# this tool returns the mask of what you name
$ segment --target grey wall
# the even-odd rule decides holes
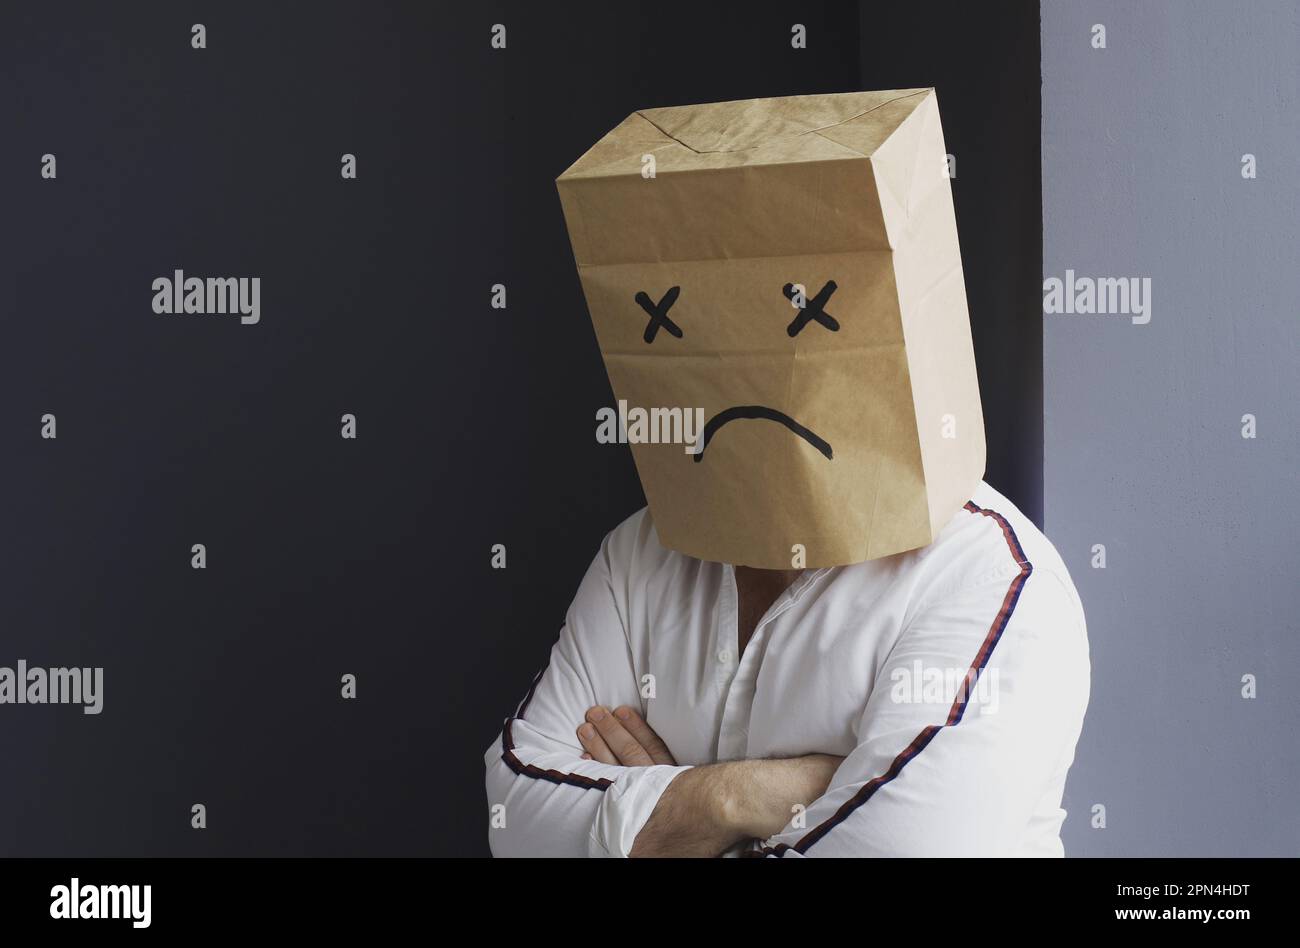
[[[1297,504],[1300,338],[1298,53],[1300,10],[1295,2],[1045,2],[1042,6],[1044,275],[1139,276],[1152,279],[1152,318],[1146,326],[1115,316],[1045,315],[1045,529],[1069,564],[1087,611],[1093,659],[1093,697],[1066,796],[1066,848],[1071,855],[1300,855],[1300,724],[1296,678],[1300,670],[1300,596]],[[1258,178],[1242,179],[1242,155],[1257,156]],[[1257,676],[1258,698],[1242,698],[1242,676]],[[1257,416],[1257,438],[1242,438],[1242,415]],[[1092,25],[1105,24],[1107,49],[1092,48]],[[1092,828],[1090,810],[1098,803],[1106,807],[1106,827]],[[1091,567],[1093,544],[1106,545],[1106,569]]]

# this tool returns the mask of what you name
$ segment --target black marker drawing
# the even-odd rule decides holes
[[[680,286],[673,286],[664,295],[658,304],[654,304],[649,296],[642,290],[635,295],[635,301],[651,316],[643,337],[647,344],[652,343],[660,327],[665,329],[676,338],[683,338],[683,332],[666,314],[680,295]]]
[[[763,419],[775,421],[783,425],[813,446],[828,459],[833,458],[831,445],[826,441],[782,412],[763,406],[736,406],[724,410],[713,417],[705,425],[698,453],[694,454],[694,462],[700,462],[710,441],[720,428],[731,421],[739,419]]]
[[[787,328],[787,332],[790,337],[795,337],[810,320],[814,320],[832,331],[838,331],[839,323],[823,309],[828,300],[838,287],[834,280],[826,283],[816,296],[809,300],[805,300],[805,305],[800,308],[794,319]],[[793,283],[787,283],[783,289],[784,295],[793,302],[796,292]]]

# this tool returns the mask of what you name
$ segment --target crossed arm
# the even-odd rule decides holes
[[[857,743],[845,759],[825,755],[681,766],[635,710],[643,704],[627,624],[603,552],[588,570],[546,668],[486,754],[491,849],[497,855],[539,856],[718,855],[741,841],[758,840],[769,857],[1015,855],[1035,819],[1040,839],[1055,832],[1039,801],[1058,797],[1086,708],[1088,656],[1081,614],[1051,575],[1037,575],[1012,598],[1006,574],[991,574],[975,585],[954,592],[912,617],[881,668],[853,728]],[[893,674],[912,668],[963,669],[983,667],[1000,689],[996,706],[952,706],[899,699]],[[807,806],[799,826],[790,821],[794,804]]]
[[[764,839],[779,832],[789,821],[792,811],[799,805],[806,807],[822,795],[843,758],[831,755],[815,754],[794,758],[733,761],[691,768],[678,774],[664,790],[650,817],[636,836],[629,855],[633,857],[713,857],[748,839]],[[581,758],[624,768],[677,764],[668,748],[634,708],[622,706],[613,710],[598,706],[590,708],[576,733],[584,752]]]
[[[742,760],[682,767],[641,716],[640,682],[621,601],[612,588],[607,547],[603,547],[580,584],[548,663],[485,755],[491,849],[497,856],[718,856],[738,843],[769,838],[789,823],[796,803],[809,807],[824,793],[841,758],[818,754],[782,760]]]

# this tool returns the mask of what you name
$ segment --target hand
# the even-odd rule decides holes
[[[611,712],[606,707],[596,706],[586,711],[586,721],[577,728],[577,736],[584,750],[583,759],[592,759],[604,764],[634,767],[662,764],[675,765],[676,762],[664,741],[651,729],[638,712],[628,706],[622,706]]]

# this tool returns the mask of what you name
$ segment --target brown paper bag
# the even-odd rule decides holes
[[[984,473],[985,442],[956,227],[936,95],[931,88],[763,99],[647,110],[630,115],[556,180],[582,285],[615,397],[632,407],[702,409],[707,425],[692,454],[682,443],[632,443],[633,455],[661,543],[700,559],[767,568],[834,567],[925,546],[970,497]]]

